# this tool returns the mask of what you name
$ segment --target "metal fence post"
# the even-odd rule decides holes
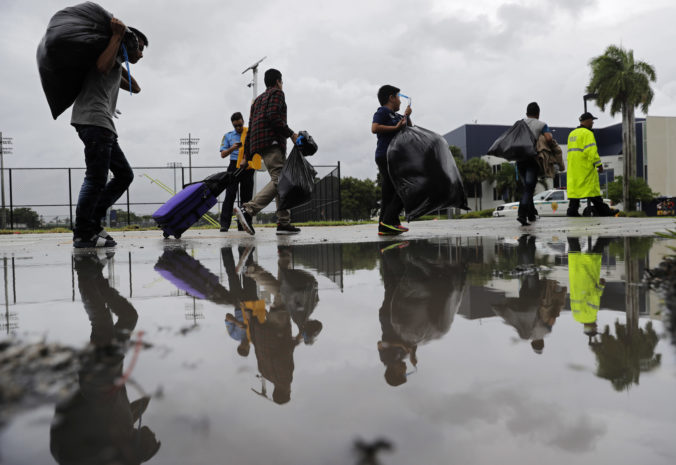
[[[130,226],[131,222],[130,211],[130,200],[129,187],[126,191],[126,197],[127,217],[127,226]]]
[[[14,229],[13,212],[13,198],[12,177],[12,169],[10,168],[8,169],[9,177],[9,194],[10,216],[10,229],[12,230]]]
[[[74,229],[73,224],[72,200],[72,177],[71,168],[68,168],[68,176],[69,198],[69,211],[70,225],[70,229],[72,230]]]
[[[338,190],[338,216],[339,220],[342,220],[342,212],[341,191],[341,176],[340,165],[340,161],[338,161],[337,164],[337,169],[338,187],[337,192]]]

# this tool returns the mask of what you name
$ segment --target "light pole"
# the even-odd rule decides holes
[[[176,168],[178,168],[182,167],[182,163],[180,162],[170,162],[166,164],[168,167],[173,168],[173,176],[174,184],[173,182],[174,188],[174,194],[176,194],[176,187],[177,189],[176,182]]]
[[[199,142],[199,138],[192,138],[190,132],[187,138],[180,138],[180,146],[188,146],[180,148],[180,153],[184,155],[188,153],[189,159],[189,182],[192,183],[192,164],[191,162],[192,154],[196,154],[200,151],[196,146]]]
[[[0,229],[6,229],[6,211],[5,200],[4,177],[4,154],[11,154],[12,150],[12,138],[2,138],[2,133],[0,130],[0,179],[1,201],[0,224]]]
[[[599,95],[596,93],[588,93],[583,96],[584,111],[586,114],[587,110],[587,100],[594,99],[598,98]]]
[[[252,103],[254,99],[255,100],[258,95],[257,90],[257,85],[258,65],[267,57],[265,56],[259,60],[252,65],[245,69],[242,73],[243,74],[250,70],[254,71],[253,72],[253,78],[251,82],[246,87],[253,87],[253,94]]]

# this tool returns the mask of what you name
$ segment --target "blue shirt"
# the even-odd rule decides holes
[[[236,132],[238,131],[234,130],[225,134],[222,140],[221,146],[219,151],[227,150],[228,149],[241,141],[241,134]],[[237,160],[238,156],[238,150],[234,150],[230,155],[230,160]]]
[[[382,105],[374,114],[372,123],[388,126],[396,126],[398,123],[404,116],[396,113],[390,109]],[[390,142],[397,132],[391,132],[387,133],[377,133],[377,145],[375,155],[376,160],[386,156],[387,150]]]

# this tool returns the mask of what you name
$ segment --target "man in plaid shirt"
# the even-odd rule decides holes
[[[282,88],[283,84],[281,72],[275,69],[268,69],[264,76],[266,91],[255,99],[251,107],[248,134],[245,142],[244,153],[246,162],[250,161],[256,153],[260,154],[271,178],[270,182],[250,201],[234,209],[235,213],[243,228],[251,235],[255,234],[252,221],[253,217],[275,199],[278,207],[276,213],[278,221],[277,234],[297,234],[301,230],[290,223],[290,210],[279,210],[279,198],[277,190],[278,180],[285,160],[286,146],[286,139],[290,137],[294,143],[298,136],[287,124],[287,108]]]

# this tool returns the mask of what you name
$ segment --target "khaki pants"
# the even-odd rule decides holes
[[[273,198],[276,202],[277,206],[276,214],[279,224],[290,224],[290,210],[279,210],[280,199],[277,190],[277,186],[280,174],[286,157],[280,146],[272,146],[262,151],[261,155],[264,163],[270,175],[270,182],[259,191],[252,200],[242,206],[253,216],[255,215],[272,202]]]

